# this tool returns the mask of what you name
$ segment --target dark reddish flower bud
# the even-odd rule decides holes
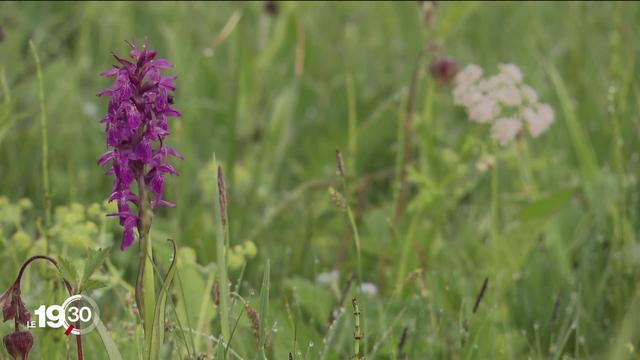
[[[455,61],[449,58],[437,58],[432,61],[429,69],[433,77],[439,84],[446,85],[451,83],[457,72],[457,65]]]
[[[279,11],[279,9],[277,1],[265,1],[264,4],[264,9],[265,13],[271,16],[277,16]]]
[[[8,335],[3,338],[4,345],[7,351],[14,359],[18,359],[25,360],[28,358],[28,354],[31,349],[33,345],[33,338],[31,334],[27,331],[16,331]]]
[[[0,26],[0,42],[2,42],[3,41],[5,36],[2,26]]]
[[[3,321],[7,321],[13,319],[18,323],[25,324],[30,320],[30,314],[21,298],[21,292],[18,280],[15,283],[0,296],[0,308],[3,314]]]

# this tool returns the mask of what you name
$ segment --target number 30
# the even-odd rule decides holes
[[[64,326],[65,315],[62,307],[58,305],[52,305],[48,307],[42,305],[33,312],[38,316],[38,327],[42,328],[46,327],[55,328],[60,328]],[[68,320],[71,322],[75,322],[79,320],[83,322],[88,322],[92,316],[91,309],[87,307],[83,307],[79,309],[76,307],[70,307]]]

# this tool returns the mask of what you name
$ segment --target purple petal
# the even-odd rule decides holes
[[[112,77],[116,75],[120,69],[116,67],[113,68],[108,70],[107,70],[101,73],[100,72],[100,76],[107,77]]]
[[[157,166],[157,170],[163,173],[178,174],[177,170],[175,168],[168,164],[163,164],[158,167]]]
[[[153,200],[152,202],[152,206],[154,209],[158,206],[165,206],[169,208],[175,208],[176,206],[175,204],[161,199],[159,200]]]
[[[175,66],[168,61],[169,60],[163,59],[158,59],[153,64],[156,68],[163,69],[167,69],[172,68]]]
[[[108,151],[101,155],[97,162],[98,166],[102,166],[112,159],[114,156],[114,151]]]
[[[128,229],[123,232],[123,235],[122,240],[120,246],[120,250],[123,251],[128,247],[131,246],[134,240],[134,234],[133,229]]]
[[[182,114],[170,106],[167,106],[164,111],[164,115],[169,116],[176,117],[180,117],[181,115]]]
[[[166,157],[166,155],[170,155],[179,159],[183,160],[184,158],[183,156],[172,148],[167,146],[165,146],[160,150]]]
[[[114,91],[112,88],[107,88],[97,93],[96,96],[100,97],[103,96],[113,96],[111,95],[115,92]]]

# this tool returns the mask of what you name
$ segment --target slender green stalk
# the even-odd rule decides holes
[[[361,285],[362,283],[362,267],[361,248],[358,230],[354,216],[350,206],[347,204],[347,214],[353,234],[355,243],[357,256],[358,276],[358,280]],[[345,190],[346,193],[346,187]]]
[[[346,210],[349,222],[353,233],[357,256],[357,267],[358,281],[360,285],[362,282],[362,270],[361,249],[359,235],[354,215],[348,200],[350,196],[345,173],[345,166],[342,155],[340,150],[336,150],[336,158],[338,173],[342,181],[342,185],[345,198],[346,206]]]
[[[348,156],[350,160],[348,166],[349,173],[355,173],[357,157],[356,154],[357,151],[358,137],[357,131],[358,127],[356,101],[355,87],[353,77],[351,71],[346,76],[348,112]]]
[[[39,88],[40,121],[42,140],[42,160],[41,164],[42,168],[44,198],[44,207],[45,221],[44,236],[46,244],[46,253],[49,254],[49,235],[48,233],[51,226],[51,221],[52,215],[51,206],[52,196],[50,191],[50,187],[48,169],[48,137],[46,111],[45,104],[43,80],[41,64],[37,49],[33,41],[29,39],[29,45],[36,64],[36,69]]]
[[[497,148],[498,147],[494,144],[495,163],[492,167],[491,180],[491,239],[493,247],[497,244],[498,231],[499,227],[499,210],[498,187],[498,170],[499,158]]]
[[[155,284],[153,268],[151,236],[150,232],[153,215],[143,184],[143,179],[138,179],[140,202],[141,206],[138,212],[138,216],[141,222],[139,229],[140,237],[139,264],[135,288],[135,298],[141,318],[143,322],[144,332],[144,355],[149,354],[151,346],[152,329],[154,320],[155,305]]]
[[[216,209],[216,220],[215,218],[217,232],[216,237],[217,266],[218,280],[220,291],[220,301],[218,314],[220,318],[221,332],[221,342],[225,348],[229,346],[228,342],[230,338],[229,309],[229,293],[227,271],[226,258],[229,239],[226,206],[226,194],[224,184],[224,177],[222,172],[222,168],[218,165],[214,155],[214,165],[218,172],[217,193],[217,202],[219,205]]]
[[[412,133],[413,127],[413,118],[415,110],[415,101],[417,92],[418,82],[420,78],[422,61],[425,51],[423,48],[417,56],[412,74],[403,122],[401,137],[402,150],[401,165],[399,169],[399,187],[396,200],[394,222],[398,223],[404,210],[406,193],[408,188],[407,179],[409,163],[411,159]]]
[[[140,261],[139,274],[142,278],[142,311],[141,316],[144,322],[145,336],[145,354],[149,353],[151,345],[151,338],[154,319],[155,303],[155,285],[153,269],[150,231],[147,231],[141,239]]]
[[[267,260],[264,271],[260,295],[261,300],[260,305],[260,318],[259,325],[260,343],[259,356],[264,360],[268,360],[265,351],[265,347],[267,343],[267,328],[269,301],[270,279],[270,260]]]
[[[537,198],[538,194],[538,188],[536,185],[533,175],[533,170],[531,170],[531,153],[530,155],[528,140],[523,138],[520,138],[517,143],[517,153],[520,160],[518,164],[527,195],[531,195],[532,198]]]
[[[362,338],[360,323],[360,313],[356,298],[353,298],[352,300],[354,320],[355,324],[354,325],[354,353],[353,360],[360,360],[365,358],[360,353],[360,345]]]

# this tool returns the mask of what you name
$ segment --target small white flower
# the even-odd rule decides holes
[[[316,282],[319,284],[324,285],[331,285],[337,282],[339,277],[339,271],[335,270],[331,270],[333,271],[324,272],[317,274],[316,278]]]
[[[455,80],[457,84],[466,84],[466,85],[474,83],[482,77],[483,70],[480,66],[474,64],[470,64],[462,70],[457,74]]]
[[[538,95],[536,91],[530,86],[525,84],[521,88],[521,93],[525,100],[530,104],[536,104],[538,101]]]
[[[469,118],[473,121],[481,123],[488,123],[493,121],[495,117],[499,110],[497,102],[493,99],[489,97],[484,97],[478,102],[469,108],[468,111]]]
[[[514,86],[504,86],[499,88],[492,92],[492,96],[494,96],[498,101],[506,106],[514,107],[520,105],[522,102],[522,96],[520,91]]]
[[[454,103],[465,108],[470,121],[492,124],[491,137],[504,146],[512,141],[519,133],[525,124],[533,137],[537,137],[548,129],[554,119],[553,109],[547,104],[539,103],[537,92],[530,86],[523,82],[523,75],[519,67],[513,64],[498,64],[499,72],[491,77],[483,78],[483,70],[477,65],[471,64],[464,69],[456,76],[456,85],[453,90]],[[479,171],[485,171],[492,165],[480,161],[476,166]]]
[[[476,169],[480,172],[485,172],[492,167],[495,163],[495,157],[487,154],[482,156],[476,164]]]
[[[554,120],[555,116],[553,110],[549,105],[545,103],[541,103],[534,108],[525,108],[522,113],[525,120],[527,124],[529,131],[533,137],[537,137],[546,131]]]
[[[496,120],[491,129],[492,137],[502,145],[506,145],[514,139],[520,131],[522,126],[521,122],[514,118],[501,118]]]
[[[518,66],[517,66],[513,64],[499,64],[498,66],[500,73],[505,75],[509,78],[514,82],[518,83],[522,82],[523,78],[522,72],[521,71]]]
[[[468,107],[476,103],[481,100],[483,96],[480,90],[476,86],[470,85],[462,84],[455,87],[453,91],[454,98],[454,102],[456,105]]]
[[[378,294],[378,290],[375,284],[367,282],[363,282],[358,288],[358,291],[363,294],[374,296]]]

